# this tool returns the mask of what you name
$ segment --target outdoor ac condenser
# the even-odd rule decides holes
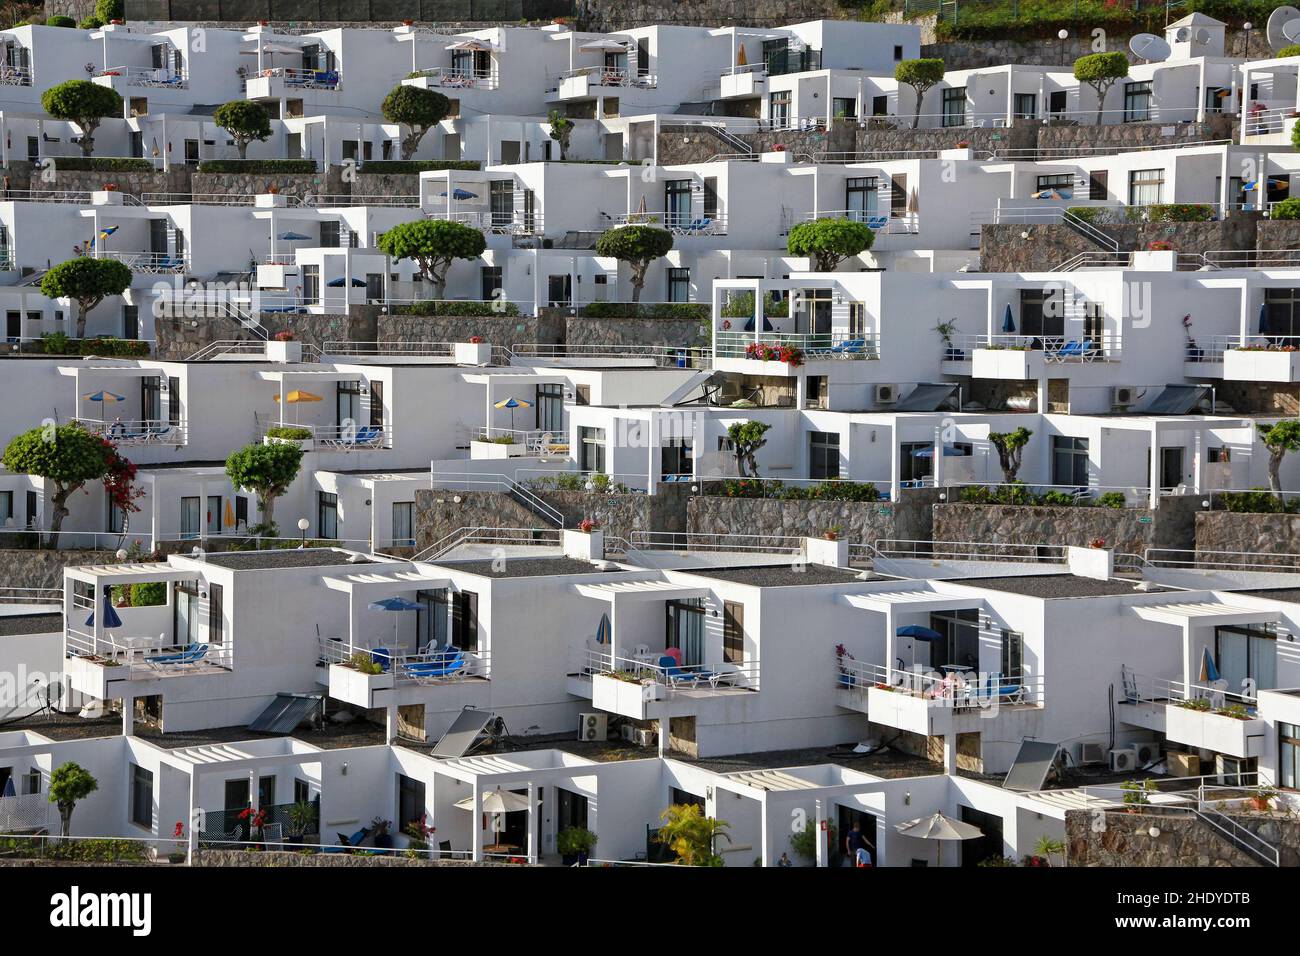
[[[1160,748],[1158,743],[1154,742],[1143,742],[1135,745],[1135,761],[1137,768],[1146,767],[1154,763],[1160,759]]]
[[[1112,389],[1112,405],[1118,407],[1128,407],[1134,404],[1135,398],[1135,388],[1131,386],[1114,386]]]
[[[895,404],[898,400],[898,389],[897,385],[891,384],[876,384],[874,388],[874,395],[875,403],[880,405]]]
[[[1109,751],[1109,767],[1112,772],[1129,772],[1135,769],[1136,761],[1136,750],[1132,747],[1122,749],[1113,749]]]
[[[603,713],[589,713],[580,713],[580,725],[578,739],[588,741],[605,741],[608,736],[608,715]]]
[[[1091,765],[1106,763],[1106,752],[1103,744],[1095,742],[1084,742],[1080,744],[1080,765]]]
[[[638,728],[635,733],[635,741],[639,747],[650,747],[655,745],[657,741],[657,733],[654,729],[642,728]]]

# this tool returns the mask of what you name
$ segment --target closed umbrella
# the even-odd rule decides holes
[[[481,803],[481,810],[485,813],[499,813],[514,812],[529,809],[529,802],[526,796],[498,789],[483,795]],[[474,810],[474,797],[470,796],[454,803],[457,808]]]
[[[1199,680],[1204,683],[1210,684],[1220,680],[1220,675],[1210,650],[1208,646],[1203,648],[1203,652],[1199,675]]]
[[[917,190],[914,186],[910,193],[906,209],[906,212],[910,214],[919,214],[919,195]]]
[[[595,635],[595,641],[599,644],[607,644],[611,643],[612,628],[608,613],[602,613]]]
[[[896,825],[895,829],[901,835],[922,839],[940,841],[939,861],[942,865],[942,842],[962,841],[979,838],[984,835],[980,829],[972,825],[952,819],[937,811],[931,816],[919,818]]]
[[[111,602],[111,588],[105,587],[102,602],[103,626],[105,630],[122,627],[122,622]],[[95,621],[95,613],[93,609],[85,622],[85,626],[93,628]]]
[[[1011,305],[1007,304],[1005,308],[1003,321],[1001,328],[1001,332],[1005,334],[1014,334],[1016,331]]]
[[[223,527],[235,527],[236,520],[231,500],[228,497],[225,501],[225,506],[223,518]]]
[[[17,795],[13,777],[11,776],[6,779],[3,791],[3,797],[13,797]]]
[[[743,43],[738,46],[737,60],[736,65],[739,66],[747,66],[747,55]]]
[[[423,609],[421,605],[401,597],[391,597],[367,604],[369,609],[395,613],[408,612],[417,612]],[[394,644],[397,640],[398,618],[394,616]]]
[[[1261,303],[1259,311],[1258,328],[1260,335],[1267,335],[1271,333],[1270,324],[1268,318],[1268,311],[1266,303]]]
[[[511,412],[511,431],[514,432],[513,423],[513,416],[515,408],[529,408],[533,405],[526,401],[512,396],[501,401],[494,403],[494,407],[498,409],[509,409]]]

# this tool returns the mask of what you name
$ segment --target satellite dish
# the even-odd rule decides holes
[[[1129,50],[1138,58],[1150,62],[1159,62],[1169,58],[1171,51],[1169,44],[1162,38],[1153,34],[1143,33],[1130,38]]]
[[[1295,42],[1300,39],[1300,19],[1296,19],[1288,22],[1282,26],[1282,34],[1288,41]]]
[[[1286,25],[1293,21],[1300,20],[1300,10],[1292,6],[1280,6],[1270,14],[1266,27],[1266,38],[1269,46],[1273,52],[1277,52],[1289,43],[1283,30]]]
[[[1210,32],[1204,28],[1198,28],[1195,32],[1193,36],[1194,43],[1198,45],[1207,45],[1210,41]]]

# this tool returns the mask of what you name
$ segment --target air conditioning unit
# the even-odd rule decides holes
[[[1154,742],[1144,742],[1135,744],[1136,764],[1139,768],[1150,766],[1158,761],[1161,756],[1159,743]]]
[[[1136,750],[1132,747],[1122,749],[1113,749],[1109,751],[1109,769],[1114,772],[1130,772],[1134,770],[1136,765]]]
[[[876,405],[884,405],[893,404],[897,402],[899,398],[897,385],[891,384],[876,384],[874,387],[874,400]]]
[[[653,747],[657,742],[657,733],[654,729],[638,728],[635,732],[635,741],[638,746],[643,747]]]
[[[578,739],[584,741],[605,741],[608,737],[608,715],[604,713],[581,713]]]
[[[1131,386],[1112,386],[1112,405],[1118,407],[1129,407],[1134,404],[1136,389]]]
[[[1106,762],[1106,752],[1103,744],[1094,742],[1083,742],[1080,746],[1080,765],[1092,765],[1101,764]]]
[[[638,728],[633,724],[629,723],[624,723],[621,728],[621,737],[623,741],[630,743],[634,742],[636,732]]]

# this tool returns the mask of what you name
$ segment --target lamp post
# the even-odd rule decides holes
[[[1251,21],[1247,21],[1242,24],[1242,28],[1245,34],[1245,44],[1244,57],[1248,59],[1249,58],[1250,36],[1253,28],[1253,24]]]
[[[1068,39],[1069,35],[1068,31],[1063,28],[1058,31],[1057,36],[1061,43],[1061,66],[1064,67],[1066,58],[1066,45],[1065,41]]]
[[[305,548],[306,533],[311,523],[305,517],[298,519],[297,526],[301,533],[301,539],[300,548]]]

